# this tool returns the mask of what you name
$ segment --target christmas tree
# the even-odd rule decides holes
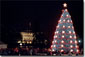
[[[53,52],[57,51],[62,52],[68,52],[79,53],[79,48],[77,40],[76,34],[74,30],[73,23],[71,19],[71,17],[67,9],[66,10],[67,5],[65,2],[64,5],[65,9],[63,11],[59,21],[58,20],[58,24],[56,28],[56,29],[52,43],[51,47],[52,51]]]

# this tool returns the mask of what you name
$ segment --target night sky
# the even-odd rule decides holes
[[[35,32],[42,32],[46,34],[46,38],[47,36],[49,40],[52,41],[55,30],[58,23],[58,21],[61,15],[63,7],[63,5],[62,4],[66,1],[5,1],[1,2],[1,25],[0,23],[1,29],[1,41],[5,42],[3,43],[9,43],[7,44],[15,42],[16,40],[21,38],[20,32],[22,32],[28,29],[29,27],[29,22],[33,23],[32,24],[32,31]],[[83,38],[83,1],[67,1],[65,2],[69,5],[68,6],[67,8],[72,18],[73,23],[76,34],[80,37],[81,41]]]

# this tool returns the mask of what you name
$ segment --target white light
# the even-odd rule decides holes
[[[70,26],[67,27],[70,28]]]
[[[81,41],[82,40],[79,40],[79,44]]]
[[[54,41],[51,42],[54,43]]]
[[[56,47],[56,45],[52,45],[55,47]]]
[[[78,48],[77,51],[78,52],[79,52]]]
[[[61,20],[58,21],[61,22]]]
[[[59,25],[56,27],[59,28]]]
[[[54,38],[57,38],[57,35],[55,35]]]
[[[71,34],[70,37],[71,38],[72,38]]]
[[[74,29],[73,25],[72,28],[73,29]]]
[[[70,22],[68,19],[67,22]]]
[[[62,33],[65,33],[65,31],[62,31]]]
[[[61,52],[65,51],[63,50],[62,48]]]
[[[63,17],[63,14],[62,15]]]
[[[68,32],[71,33],[71,31]]]
[[[73,34],[75,34],[75,31],[73,31]]]
[[[64,47],[64,45],[61,45],[61,47]]]
[[[51,45],[51,49],[53,46],[54,45]]]
[[[68,17],[70,15],[67,14],[66,16]]]
[[[64,38],[64,35],[62,35],[62,38]]]
[[[72,24],[72,19],[71,22]]]
[[[52,51],[55,51],[53,48]]]
[[[72,48],[74,46],[71,45],[70,47]]]
[[[71,49],[70,52],[73,52],[73,49]]]
[[[64,43],[63,39],[61,42],[62,43]]]
[[[77,41],[75,40],[76,45],[77,43]]]
[[[65,7],[67,7],[67,4],[65,3],[62,5]]]
[[[57,42],[55,39],[55,44]]]
[[[77,44],[75,47],[78,48]]]
[[[62,21],[65,22],[65,19]]]
[[[72,41],[71,39],[70,43],[74,42]]]
[[[68,11],[66,8],[65,11]]]
[[[73,37],[76,39],[76,36]]]
[[[22,45],[22,43],[19,44]]]
[[[58,33],[60,31],[55,32]]]
[[[63,27],[64,28],[65,28],[64,24]]]

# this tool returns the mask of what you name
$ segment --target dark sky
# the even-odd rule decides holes
[[[31,20],[32,24],[32,28],[33,32],[44,32],[49,39],[52,40],[54,32],[56,28],[56,26],[58,23],[58,21],[61,15],[63,7],[62,4],[66,1],[6,1],[8,2],[4,1],[2,2],[1,3],[1,40],[6,43],[10,43],[16,41],[16,39],[20,38],[20,32],[21,32],[28,29],[29,27],[29,25],[28,25]],[[73,23],[76,34],[82,39],[83,39],[83,1],[67,1],[65,2],[69,5],[68,6],[67,8],[72,18]]]

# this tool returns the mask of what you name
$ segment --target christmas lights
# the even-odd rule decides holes
[[[77,41],[75,40],[76,45],[77,43]]]
[[[71,34],[71,31],[68,32]]]
[[[75,47],[78,48],[77,44]]]
[[[70,44],[71,43],[74,41],[70,40]]]
[[[71,34],[70,37],[71,38],[72,38]]]
[[[56,45],[53,45],[53,47],[56,47]]]
[[[78,48],[77,51],[78,52],[79,52]]]
[[[73,48],[73,45],[70,45],[71,48]]]
[[[62,38],[64,38],[64,35],[62,35]]]
[[[62,21],[65,22],[65,19]]]
[[[57,38],[57,35],[55,35],[54,38]]]
[[[67,27],[70,28],[70,26]]]
[[[70,52],[73,52],[73,49],[71,49]]]
[[[65,28],[64,24],[63,27],[64,28]]]
[[[68,19],[67,22],[70,22]]]
[[[55,32],[58,33],[59,33],[59,31]]]
[[[61,53],[62,52],[65,50],[61,49]]]
[[[62,31],[62,33],[65,33],[65,31]]]
[[[75,34],[74,30],[73,33],[74,34]]]
[[[52,51],[55,51],[53,48]]]
[[[64,47],[64,45],[61,45],[61,47]]]
[[[61,42],[62,43],[64,43],[63,39]]]
[[[56,27],[59,28],[59,25]]]
[[[74,36],[74,39],[76,39],[76,36]]]

